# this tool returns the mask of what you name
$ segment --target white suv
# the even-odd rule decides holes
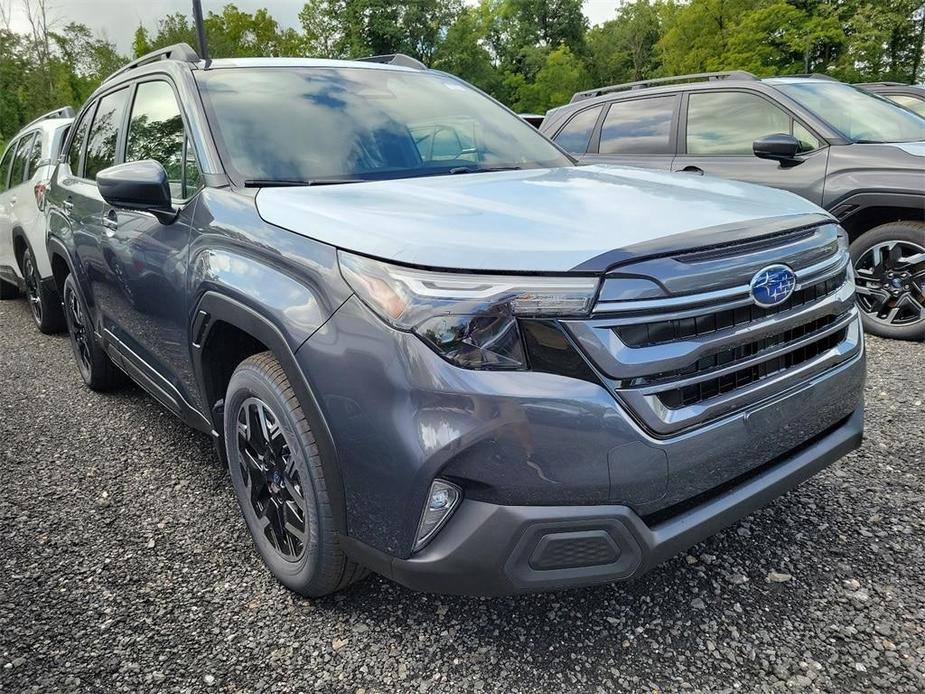
[[[35,321],[40,331],[50,334],[64,329],[64,321],[60,301],[54,282],[45,243],[46,229],[44,196],[55,165],[75,114],[70,106],[46,113],[28,124],[12,139],[0,160],[0,299],[18,298],[20,290],[26,291]]]

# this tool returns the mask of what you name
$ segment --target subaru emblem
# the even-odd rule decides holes
[[[750,285],[750,292],[756,304],[763,307],[775,306],[787,300],[794,290],[796,283],[796,277],[794,273],[788,266],[779,264],[766,267],[759,271],[752,279]]]

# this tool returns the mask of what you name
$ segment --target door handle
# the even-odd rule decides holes
[[[62,203],[63,208],[66,213],[70,213],[74,206],[74,204],[71,198],[66,198]]]
[[[684,167],[680,169],[676,169],[675,172],[693,173],[699,175],[704,175],[704,171],[696,166],[690,165]]]
[[[10,199],[10,205],[13,206],[15,205],[17,201],[17,197],[16,196],[12,196]]]
[[[118,229],[118,219],[116,211],[113,209],[109,209],[103,216],[102,223],[107,236],[112,237]]]

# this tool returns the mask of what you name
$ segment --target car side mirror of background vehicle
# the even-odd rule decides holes
[[[96,182],[101,195],[106,202],[114,207],[148,212],[152,214],[163,224],[170,224],[176,219],[178,212],[173,206],[167,173],[161,164],[153,160],[143,160],[120,164],[104,169],[97,174]]]
[[[784,166],[795,166],[804,160],[798,156],[801,145],[799,140],[791,134],[778,133],[765,136],[753,142],[753,152],[756,157],[780,162]]]

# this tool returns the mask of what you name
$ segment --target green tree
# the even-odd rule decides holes
[[[456,75],[489,93],[498,93],[502,88],[502,76],[492,61],[492,57],[486,46],[486,30],[482,22],[482,16],[477,9],[471,7],[462,10],[453,23],[447,30],[446,35],[436,50],[432,64],[434,68]]]
[[[574,92],[589,88],[589,77],[582,60],[571,51],[567,46],[563,45],[549,53],[545,62],[532,82],[520,82],[516,85],[515,100],[512,107],[517,111],[543,113],[550,108],[568,102]]]
[[[662,33],[662,23],[658,4],[645,0],[636,0],[618,7],[616,18],[590,29],[587,36],[588,51],[587,66],[593,82],[602,85],[643,79],[657,73],[659,66],[656,45]]]

